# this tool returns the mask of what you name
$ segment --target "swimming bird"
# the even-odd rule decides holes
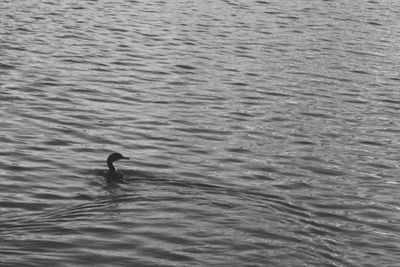
[[[113,164],[113,162],[114,162],[121,159],[129,159],[129,157],[124,157],[122,154],[118,153],[113,153],[109,155],[107,159],[107,163],[109,170],[108,170],[104,173],[104,177],[106,178],[108,182],[123,182],[122,177],[123,179],[123,174],[119,172]]]

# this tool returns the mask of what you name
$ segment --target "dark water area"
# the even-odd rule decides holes
[[[394,0],[370,1],[325,1],[321,0],[279,1],[145,1],[111,0],[11,1],[0,1],[0,230],[0,266],[400,266],[400,22],[400,3]],[[116,164],[125,174],[127,184],[108,184],[102,175],[106,168],[105,160],[111,151],[118,151],[131,158]]]

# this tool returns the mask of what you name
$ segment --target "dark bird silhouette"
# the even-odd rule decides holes
[[[123,174],[119,172],[118,171],[114,165],[113,162],[123,159],[129,159],[129,157],[124,157],[122,154],[118,153],[113,153],[109,155],[107,159],[107,163],[109,170],[108,170],[104,173],[104,177],[106,178],[108,182],[123,182]]]

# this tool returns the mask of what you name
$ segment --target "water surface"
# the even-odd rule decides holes
[[[0,263],[4,266],[125,266],[397,266],[400,261],[400,209],[399,160],[400,58],[399,3],[395,1],[256,1],[252,0],[230,1],[81,1],[64,0],[60,1],[0,1],[0,56],[0,187]],[[128,184],[108,185],[101,174],[106,168],[105,159],[114,150],[132,158],[117,165],[127,176]]]

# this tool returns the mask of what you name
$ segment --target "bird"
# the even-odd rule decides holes
[[[113,164],[113,162],[114,162],[121,159],[129,159],[129,157],[126,157],[119,153],[115,153],[115,152],[109,155],[107,159],[107,163],[109,170],[107,170],[104,174],[104,176],[107,180],[107,182],[123,182],[123,174],[119,172]]]

